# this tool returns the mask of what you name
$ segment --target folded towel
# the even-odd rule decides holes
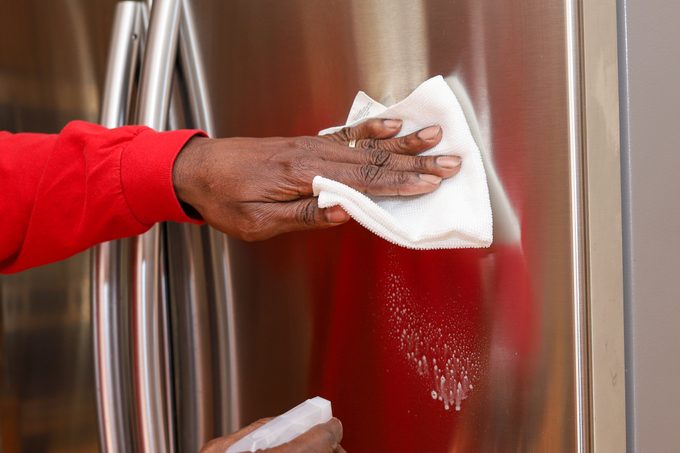
[[[462,163],[458,174],[442,181],[440,187],[432,193],[409,197],[384,197],[368,196],[344,184],[325,178],[321,174],[313,179],[314,194],[318,196],[319,206],[323,208],[339,205],[363,226],[379,236],[395,244],[413,249],[479,248],[489,246],[492,241],[492,215],[486,177],[479,149],[473,138],[459,102],[449,86],[440,75],[424,82],[405,99],[389,107],[380,104],[363,92],[358,93],[351,108],[346,125],[323,130],[321,135],[335,132],[343,127],[353,125],[372,117],[402,119],[403,125],[399,135],[406,135],[428,126],[437,124],[443,128],[443,136],[440,144],[420,155],[456,155],[461,157]]]

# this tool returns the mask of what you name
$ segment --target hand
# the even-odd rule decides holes
[[[196,210],[207,223],[227,234],[248,241],[265,239],[289,231],[332,227],[348,221],[350,217],[339,207],[320,209],[313,195],[311,182],[317,174],[343,183],[370,195],[410,196],[427,193],[437,189],[441,180],[457,174],[461,160],[455,156],[414,156],[440,143],[442,132],[440,126],[432,126],[403,137],[393,138],[401,129],[401,121],[372,119],[330,135],[292,138],[236,138],[218,139],[196,138],[190,140],[177,158],[173,171],[173,180],[178,198]],[[350,140],[356,140],[356,150],[348,147]]]
[[[337,418],[334,418],[325,423],[317,425],[298,437],[287,443],[275,448],[257,451],[262,453],[347,453],[339,443],[343,436],[342,425]],[[246,427],[235,433],[228,436],[212,440],[202,448],[200,453],[223,453],[233,444],[240,439],[272,419],[269,419],[262,419]]]

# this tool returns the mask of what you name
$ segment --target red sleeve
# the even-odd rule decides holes
[[[186,142],[201,131],[187,130],[160,133],[141,126],[128,126],[110,130],[93,124],[77,121],[68,124],[58,135],[24,133],[14,134],[0,131],[0,273],[14,272],[68,257],[97,243],[142,233],[159,221],[190,222],[176,198],[172,180],[172,168],[176,157]]]

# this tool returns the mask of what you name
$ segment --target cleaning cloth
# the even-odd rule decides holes
[[[462,162],[459,174],[442,181],[439,188],[432,193],[408,197],[386,197],[368,196],[346,185],[319,175],[313,179],[314,194],[318,196],[318,205],[323,208],[339,205],[360,224],[377,235],[395,244],[412,249],[480,248],[490,246],[492,239],[492,215],[486,177],[480,151],[474,140],[460,104],[450,87],[441,76],[436,76],[422,83],[405,99],[389,107],[380,104],[363,92],[357,94],[345,125],[323,130],[320,135],[332,133],[346,126],[351,126],[370,118],[399,119],[404,121],[399,135],[406,135],[431,125],[441,125],[443,132],[441,143],[420,155],[459,155]]]

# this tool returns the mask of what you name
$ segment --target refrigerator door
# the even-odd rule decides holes
[[[89,253],[82,253],[68,260],[17,274],[0,276],[0,451],[6,453],[31,452],[98,452],[97,413],[91,331]],[[115,0],[78,0],[24,1],[0,0],[0,131],[57,133],[70,119],[97,121]]]
[[[288,235],[252,245],[233,240],[229,243],[241,422],[277,414],[316,394],[332,401],[334,413],[344,422],[346,450],[361,452],[563,452],[584,451],[588,434],[584,343],[579,140],[575,106],[574,3],[566,0],[495,1],[395,0],[341,0],[318,2],[298,0],[192,1],[198,50],[202,54],[214,132],[220,136],[291,136],[313,134],[326,127],[343,123],[356,91],[363,90],[381,103],[397,102],[428,77],[442,74],[460,97],[485,160],[494,213],[494,243],[490,249],[413,251],[390,245],[353,223],[327,231]]]

